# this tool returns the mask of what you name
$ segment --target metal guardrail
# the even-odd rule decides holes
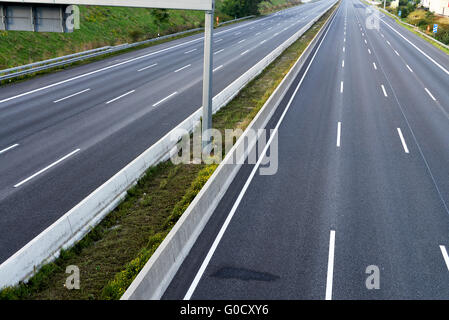
[[[10,79],[29,74],[32,74],[41,71],[70,64],[87,59],[135,47],[158,41],[180,36],[186,34],[203,30],[205,28],[196,28],[180,32],[163,36],[129,44],[128,43],[115,46],[108,46],[77,53],[64,56],[43,61],[33,63],[8,69],[0,70],[0,81]],[[249,16],[220,23],[219,26],[235,22],[252,18],[256,16]]]
[[[400,23],[404,24],[413,28],[415,32],[416,32],[433,41],[439,45],[446,48],[447,49],[449,49],[449,45],[447,45],[432,37],[419,30],[418,27],[403,21],[397,17],[386,10],[382,9],[384,8],[375,7],[378,9],[382,12],[383,12],[389,15],[387,16],[391,16],[395,19]]]

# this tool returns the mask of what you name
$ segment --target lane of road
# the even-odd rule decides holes
[[[244,166],[165,294],[166,299],[449,299],[449,259],[447,254],[449,222],[447,174],[449,135],[449,120],[445,115],[449,101],[435,78],[447,85],[449,81],[443,70],[407,42],[420,41],[408,33],[406,40],[381,23],[380,30],[367,29],[365,22],[365,5],[356,0],[343,0],[340,8],[303,79],[295,83],[296,95],[291,92],[284,100],[292,99],[279,123],[279,170],[274,176],[249,175],[258,167]],[[440,65],[449,63],[448,57],[438,57]],[[379,271],[379,283],[370,275]],[[426,55],[433,57],[432,51],[424,48]],[[367,289],[378,285],[380,289]]]

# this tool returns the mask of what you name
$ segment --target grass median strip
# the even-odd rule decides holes
[[[119,299],[124,292],[204,185],[215,169],[216,165],[179,164],[175,165],[168,161],[149,169],[136,186],[129,190],[126,199],[83,239],[72,248],[61,252],[59,258],[43,267],[26,283],[0,291],[0,299]],[[214,127],[224,132],[226,128],[246,128],[285,76],[332,12],[332,8],[298,40],[287,49],[254,80],[243,89],[229,104],[214,115]],[[64,285],[69,275],[65,273],[66,267],[72,265],[78,266],[80,270],[80,290],[68,290]]]

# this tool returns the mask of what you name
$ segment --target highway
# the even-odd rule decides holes
[[[366,5],[357,0],[343,0],[336,15],[323,37],[315,54],[299,75],[268,127],[279,129],[279,171],[273,176],[258,175],[258,166],[244,165],[165,293],[165,299],[449,299],[449,174],[449,57],[418,37],[394,23],[390,17],[381,16],[380,29],[368,29]],[[375,268],[379,287],[368,289],[366,283]]]
[[[0,88],[0,262],[4,261],[157,141],[201,106],[203,55],[203,35],[199,34],[58,72]],[[220,28],[214,31],[214,74],[213,93],[217,94],[327,8],[332,1],[321,0],[294,7],[269,16]]]

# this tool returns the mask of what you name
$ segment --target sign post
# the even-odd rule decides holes
[[[206,133],[210,129],[212,128],[212,96],[213,58],[212,47],[213,39],[214,15],[214,11],[205,11],[205,25],[204,48],[204,58],[203,81],[203,105],[202,128],[202,145],[203,149],[209,145],[210,140]]]

